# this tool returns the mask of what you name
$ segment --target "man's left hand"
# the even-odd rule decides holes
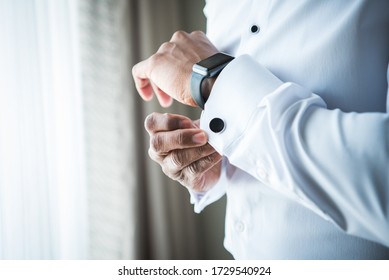
[[[161,45],[157,52],[147,59],[138,63],[133,67],[132,72],[136,87],[141,97],[145,100],[151,100],[155,93],[162,107],[169,107],[174,99],[184,104],[192,106],[197,106],[191,96],[190,87],[190,81],[192,72],[192,68],[194,64],[218,52],[215,46],[209,40],[204,33],[200,31],[196,31],[189,34],[182,31],[175,32],[170,41]]]

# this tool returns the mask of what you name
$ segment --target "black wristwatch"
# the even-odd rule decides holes
[[[206,101],[202,93],[202,83],[205,78],[209,78],[217,76],[223,69],[226,65],[235,58],[224,53],[217,53],[193,65],[193,71],[191,79],[191,93],[192,97],[197,104],[200,108],[204,109],[204,105]]]

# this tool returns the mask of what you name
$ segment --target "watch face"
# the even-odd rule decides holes
[[[216,74],[216,72],[220,72],[220,70],[224,68],[224,66],[234,59],[234,57],[228,55],[223,53],[218,53],[206,59],[201,61],[193,66],[193,71],[194,71],[205,76],[211,76]]]
[[[231,61],[234,58],[230,56],[222,53],[218,53],[216,54],[211,56],[206,59],[199,62],[198,65],[199,65],[207,69],[211,69]]]

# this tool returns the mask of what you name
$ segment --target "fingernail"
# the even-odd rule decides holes
[[[192,140],[194,143],[199,144],[205,144],[207,140],[207,138],[204,132],[200,132],[193,135]]]

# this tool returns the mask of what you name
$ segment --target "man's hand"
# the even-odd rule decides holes
[[[170,41],[162,44],[157,52],[146,60],[140,62],[133,67],[132,72],[136,87],[141,97],[146,101],[151,100],[155,92],[161,106],[165,107],[169,107],[174,99],[186,105],[197,106],[191,96],[190,87],[190,82],[192,71],[192,66],[196,63],[218,52],[216,48],[201,31],[196,31],[189,34],[182,31],[175,32]]]
[[[207,137],[204,131],[198,128],[198,124],[186,117],[178,115],[153,113],[146,118],[145,123],[145,127],[150,136],[150,143],[149,154],[152,159],[161,165],[163,172],[169,177],[196,192],[203,192],[209,190],[218,180],[220,176],[222,158],[207,142]]]

